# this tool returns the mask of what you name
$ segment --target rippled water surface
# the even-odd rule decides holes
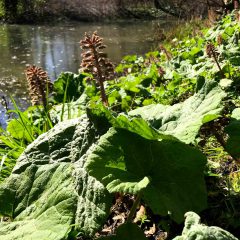
[[[157,42],[153,40],[157,27],[165,28],[165,22],[138,21],[140,22],[105,23],[107,24],[71,22],[59,25],[43,25],[39,26],[25,25],[0,25],[0,97],[5,96],[8,100],[10,95],[14,97],[19,105],[23,108],[29,104],[27,98],[27,88],[24,71],[27,65],[32,64],[43,67],[48,73],[53,82],[62,71],[68,71],[77,72],[81,61],[79,42],[83,37],[85,32],[92,32],[97,30],[99,35],[104,38],[104,41],[108,47],[107,49],[108,57],[115,62],[119,62],[124,55],[133,54],[142,54],[153,49]],[[3,119],[4,109],[0,105],[1,115],[0,119]]]

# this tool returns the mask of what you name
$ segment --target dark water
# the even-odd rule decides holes
[[[108,56],[114,62],[119,62],[124,55],[133,54],[142,54],[152,50],[158,43],[154,38],[157,29],[162,28],[164,29],[166,25],[163,21],[159,22],[145,21],[137,22],[128,22],[105,24],[72,22],[59,25],[42,26],[22,25],[0,25],[0,97],[5,96],[8,101],[10,95],[16,99],[17,103],[23,108],[29,104],[27,97],[27,86],[24,74],[24,69],[30,64],[34,64],[41,67],[48,72],[50,78],[54,81],[61,72],[68,71],[77,72],[81,61],[79,42],[83,37],[85,32],[92,32],[96,30],[100,36],[104,38],[104,42],[108,46],[107,50]],[[0,120],[3,119],[4,112],[4,108],[0,106],[1,115]]]

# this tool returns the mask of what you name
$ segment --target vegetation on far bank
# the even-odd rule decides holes
[[[13,23],[33,23],[45,21],[52,21],[57,18],[63,19],[65,18],[84,21],[102,21],[110,19],[154,19],[168,15],[176,17],[179,19],[191,19],[197,17],[204,18],[208,17],[215,21],[219,15],[231,12],[234,9],[239,9],[239,0],[211,0],[205,1],[197,0],[193,2],[190,0],[183,1],[179,0],[171,0],[166,1],[160,0],[152,0],[148,1],[144,0],[137,0],[133,1],[127,0],[108,0],[108,4],[103,0],[93,1],[95,0],[84,0],[62,1],[51,0],[47,1],[43,0],[36,0],[32,1],[26,0],[0,0],[0,17],[3,21]]]
[[[0,235],[2,240],[23,239],[137,239],[162,239],[189,240],[196,237],[200,239],[222,239],[235,240],[239,237],[240,196],[239,151],[240,109],[240,34],[239,13],[235,11],[222,19],[214,26],[191,38],[174,38],[169,45],[161,45],[158,50],[148,53],[144,56],[133,55],[124,57],[121,63],[115,67],[105,55],[103,40],[95,33],[86,35],[81,42],[83,52],[80,73],[63,72],[53,84],[49,82],[46,71],[33,65],[26,70],[32,106],[23,113],[13,101],[15,109],[6,113],[13,116],[8,122],[7,129],[1,129],[0,142],[0,213],[3,217],[0,226]],[[200,215],[204,224],[200,224],[200,218],[196,213]],[[186,218],[183,232],[184,214]],[[219,227],[206,227],[214,225]]]

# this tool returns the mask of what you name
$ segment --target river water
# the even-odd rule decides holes
[[[79,42],[84,36],[84,32],[92,32],[97,30],[98,34],[104,38],[104,42],[107,46],[106,52],[108,53],[108,56],[113,62],[118,63],[124,55],[135,54],[142,54],[154,49],[160,43],[155,39],[157,29],[166,29],[169,25],[162,21],[138,21],[140,22],[103,23],[88,23],[72,22],[59,25],[0,25],[0,97],[5,96],[8,102],[11,95],[22,109],[26,108],[29,104],[27,89],[27,84],[25,79],[24,70],[29,64],[41,67],[48,72],[50,78],[53,82],[61,72],[66,71],[77,72],[81,61],[81,51],[79,46]],[[4,108],[0,104],[0,124],[5,122],[4,116],[5,112]]]

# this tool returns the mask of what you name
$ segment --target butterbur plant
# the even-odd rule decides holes
[[[95,81],[96,81],[100,88],[102,102],[103,102],[105,106],[108,106],[108,102],[106,94],[104,87],[104,81],[111,79],[113,76],[114,71],[113,64],[107,59],[107,55],[101,50],[107,47],[103,44],[103,39],[98,36],[96,32],[95,32],[91,35],[85,33],[85,38],[79,42],[81,47],[84,51],[81,56],[82,56],[81,68],[80,71],[86,72],[92,74]]]
[[[165,71],[160,65],[158,68],[158,73],[161,78],[163,77],[166,72]]]
[[[222,45],[224,41],[223,37],[221,37],[223,36],[219,34],[217,37],[217,41],[218,45]]]
[[[162,45],[159,46],[159,47],[161,51],[165,54],[168,61],[170,61],[172,57],[171,53]]]
[[[222,70],[219,63],[218,58],[218,53],[215,47],[212,43],[207,43],[206,48],[206,53],[209,58],[213,58],[215,62],[216,63],[218,68],[221,73],[222,71]]]
[[[25,71],[26,76],[29,89],[29,93],[31,100],[32,106],[36,105],[43,104],[45,110],[47,110],[47,101],[48,93],[52,92],[53,86],[53,85],[49,79],[49,78],[46,72],[41,68],[34,65],[33,66],[29,66]]]

